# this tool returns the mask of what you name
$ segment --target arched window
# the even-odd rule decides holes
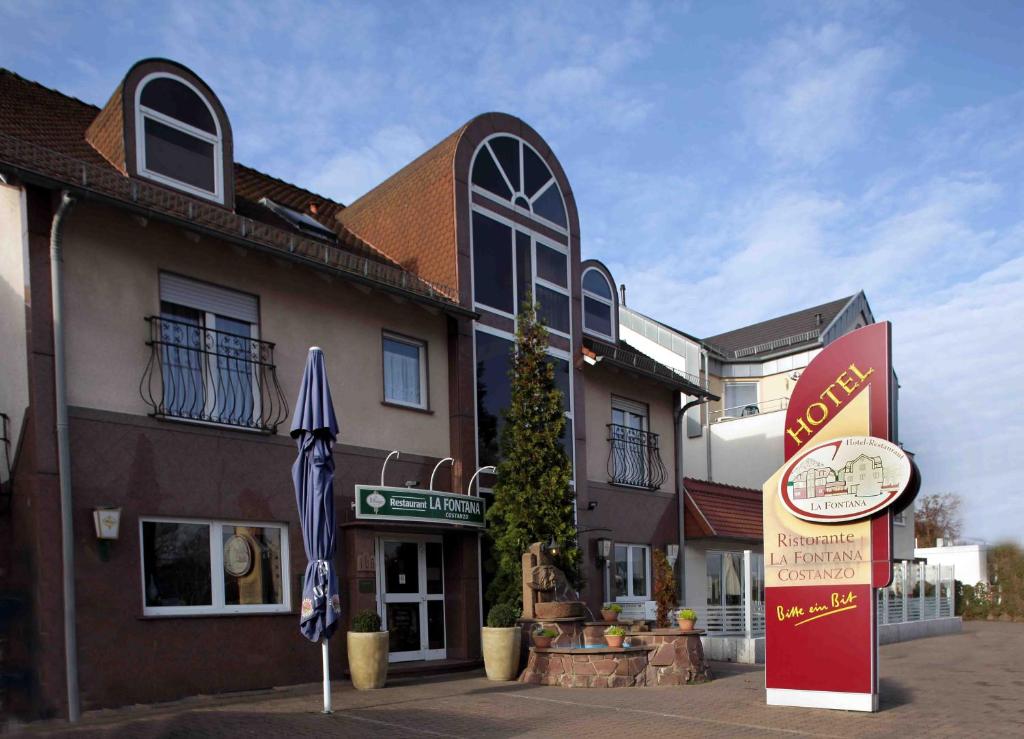
[[[614,301],[613,288],[602,271],[593,267],[584,270],[582,281],[583,307],[583,322],[585,330],[612,340],[615,338]]]
[[[565,207],[560,190],[549,168],[533,148],[522,140],[506,135],[499,135],[488,139],[477,151],[471,174],[472,184],[524,210],[563,228],[567,228],[567,220]]]
[[[154,73],[144,78],[136,89],[135,121],[136,161],[139,175],[186,192],[218,202],[224,203],[223,162],[223,131],[211,105],[195,87],[185,80],[165,73]]]

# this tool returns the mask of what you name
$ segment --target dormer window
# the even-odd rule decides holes
[[[613,341],[615,340],[615,306],[613,289],[606,275],[594,266],[584,270],[582,281],[583,309],[583,317],[584,329],[589,332]]]
[[[224,204],[223,159],[223,132],[213,108],[196,87],[185,80],[166,73],[153,73],[144,78],[136,89],[135,121],[137,174],[151,180],[218,203]]]

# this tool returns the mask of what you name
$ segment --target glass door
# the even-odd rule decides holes
[[[389,661],[394,662],[418,660],[444,659],[446,655],[445,637],[443,552],[441,538],[411,537],[395,538],[383,537],[378,540],[378,571],[381,582],[382,615],[383,627],[389,631]]]

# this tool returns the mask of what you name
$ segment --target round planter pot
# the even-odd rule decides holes
[[[686,631],[694,629],[694,620],[687,620],[679,619],[678,624],[678,629]]]
[[[605,639],[609,647],[614,648],[621,648],[624,639],[624,635],[612,636],[614,635],[605,635]]]
[[[533,635],[533,643],[535,647],[542,648],[550,648],[554,637],[547,637],[543,636]]]
[[[618,618],[618,612],[610,610],[606,610],[602,609],[601,612],[602,619],[606,622],[617,622]]]
[[[359,690],[379,689],[385,686],[388,666],[389,640],[387,631],[363,633],[349,631],[347,635],[347,649],[349,669],[353,687]]]
[[[485,669],[488,679],[496,681],[508,681],[516,679],[518,675],[519,659],[521,644],[521,627],[498,628],[486,627],[481,628],[482,648],[485,665]]]

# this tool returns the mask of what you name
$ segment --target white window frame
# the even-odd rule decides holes
[[[162,306],[164,302],[198,311],[203,314],[203,325],[199,327],[201,331],[219,331],[215,328],[217,315],[241,322],[249,322],[251,327],[251,341],[260,342],[260,324],[258,311],[255,322],[245,318],[218,313],[210,308],[216,301],[203,295],[203,290],[222,291],[244,295],[249,294],[229,288],[211,284],[180,275],[174,274],[176,279],[189,281],[200,297],[195,301],[184,302],[165,297],[160,284],[160,277],[158,273],[158,295],[159,307],[158,314],[163,321]],[[214,378],[218,370],[216,357],[208,354],[204,374],[204,403],[203,414],[210,418],[216,402]],[[259,429],[242,427],[237,425],[168,415],[163,418],[171,421],[260,433]],[[251,378],[254,421],[262,416],[262,395],[255,367]],[[168,271],[159,274],[172,274]]]
[[[516,267],[516,230],[530,237],[530,253],[532,264],[532,276],[531,293],[536,303],[536,287],[541,286],[568,297],[568,307],[569,331],[565,332],[548,326],[549,334],[571,339],[573,327],[571,285],[572,287],[572,265],[568,246],[560,243],[524,225],[505,217],[499,213],[474,205],[471,210],[471,220],[474,212],[511,228],[509,246],[512,268],[512,296],[514,309],[519,296],[518,271]],[[539,277],[537,267],[537,247],[538,239],[544,246],[564,255],[566,259],[566,288]],[[473,264],[475,245],[473,239],[473,229],[471,224],[470,231],[470,257],[471,261],[470,276],[474,308],[505,317],[517,323],[517,313],[504,311],[476,300],[475,270]]]
[[[642,596],[634,594],[628,595],[616,595],[615,602],[644,602],[652,599],[653,584],[651,580],[652,572],[652,546],[645,544],[618,542],[613,542],[611,565],[608,572],[609,581],[606,585],[607,592],[611,592],[612,579],[615,566],[615,546],[626,547],[626,558],[627,568],[626,577],[627,591],[631,593],[633,585],[633,547],[646,549],[645,565],[645,580],[647,587],[647,594]]]
[[[427,382],[427,342],[385,330],[382,334],[381,346],[382,366],[383,397],[386,404],[425,410],[429,409],[429,388]],[[418,364],[420,380],[420,403],[414,403],[393,399],[387,397],[387,365],[385,357],[385,339],[398,343],[418,348]]]
[[[615,344],[617,331],[614,300],[615,288],[609,281],[603,271],[594,267],[588,267],[581,276],[580,281],[582,300],[582,313],[583,331],[603,339],[607,339]],[[606,334],[587,326],[585,301],[587,297],[609,307],[609,322],[612,333]],[[591,271],[597,272],[608,285],[613,297],[612,301],[582,287],[586,276]]]
[[[223,145],[223,133],[219,118],[207,99],[193,84],[179,76],[164,72],[154,72],[144,77],[137,85],[135,91],[134,111],[136,150],[136,168],[139,175],[156,182],[223,205],[224,200]],[[213,145],[214,169],[214,191],[208,191],[190,184],[151,170],[146,166],[145,119],[151,119],[193,137]],[[166,115],[141,104],[142,93],[147,84],[157,78],[168,78],[180,83],[192,90],[207,107],[217,130],[216,134],[209,133]]]
[[[138,524],[140,555],[141,601],[144,616],[183,616],[217,614],[241,615],[248,614],[284,613],[291,612],[291,582],[290,551],[287,524],[276,522],[235,521],[154,516],[140,516]],[[149,606],[146,602],[146,583],[144,526],[147,522],[195,525],[206,525],[210,527],[211,604],[196,606]],[[223,526],[236,526],[270,528],[278,529],[281,535],[282,602],[278,604],[243,604],[231,605],[225,604],[223,550]]]
[[[567,361],[569,366],[569,396],[567,406],[568,410],[564,412],[565,418],[572,422],[573,433],[569,443],[572,474],[570,485],[575,490],[577,473],[575,453],[575,443],[576,427],[574,419],[574,385],[573,366],[570,353],[553,347],[548,346],[546,354]],[[474,400],[474,422],[475,434],[474,441],[477,467],[480,467],[479,446],[479,407],[476,401],[476,392],[477,378],[476,333],[486,333],[509,341],[514,345],[517,339],[514,334],[481,324],[476,323],[474,327],[473,346],[473,362],[474,372],[473,376]],[[480,486],[481,491],[491,492],[490,488]]]
[[[726,382],[723,387],[722,414],[723,418],[737,419],[743,417],[740,415],[731,415],[727,412],[741,407],[740,406],[728,407],[726,400],[729,386],[754,386],[755,390],[755,401],[754,405],[760,406],[761,400],[760,381],[750,381],[748,382]]]
[[[485,138],[474,153],[468,170],[471,193],[479,195],[488,200],[535,220],[558,233],[569,236],[568,226],[569,216],[564,194],[561,190],[553,170],[548,166],[552,179],[535,193],[533,198],[526,198],[523,188],[525,164],[524,148],[530,148],[542,162],[545,158],[533,147],[523,139],[508,132],[498,132]],[[506,184],[513,193],[510,201],[472,183],[472,174],[477,156],[485,147],[497,166],[498,170]],[[507,137],[516,140],[520,145],[519,182],[514,184],[510,182],[490,144],[492,138]],[[552,186],[556,187],[561,200],[566,217],[567,225],[563,226],[533,212],[532,208],[535,201],[541,197]],[[514,202],[520,196],[529,201],[532,209],[526,209]]]

